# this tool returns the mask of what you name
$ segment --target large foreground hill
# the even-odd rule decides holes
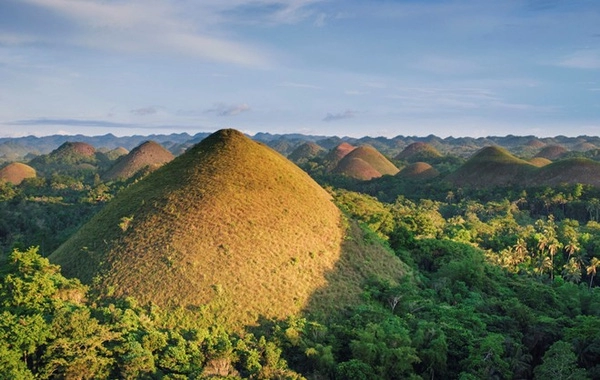
[[[117,296],[133,296],[143,303],[151,302],[165,307],[203,305],[204,310],[218,310],[227,324],[252,323],[259,317],[281,318],[304,309],[321,294],[326,298],[328,281],[340,283],[340,265],[346,265],[341,256],[343,231],[340,212],[330,199],[330,195],[299,168],[276,152],[234,130],[223,130],[215,133],[177,158],[122,192],[71,238],[49,257],[52,261],[61,265],[66,275],[77,277],[101,293]],[[346,287],[346,292],[357,297],[359,290]],[[388,268],[400,268],[400,261],[396,260]],[[357,284],[362,275],[349,274]]]

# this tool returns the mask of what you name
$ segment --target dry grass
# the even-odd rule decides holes
[[[535,157],[531,159],[528,162],[537,167],[542,167],[552,163],[552,161],[546,158],[540,157]]]
[[[373,147],[366,145],[357,147],[347,154],[338,164],[334,172],[358,179],[369,179],[386,175],[394,175],[399,172],[398,168]]]
[[[117,162],[102,176],[105,180],[123,179],[127,179],[131,177],[141,170],[147,168],[154,170],[168,162],[172,161],[174,158],[173,154],[159,144],[153,141],[146,141],[134,149],[126,155],[119,158]]]
[[[343,142],[330,151],[325,157],[324,162],[327,169],[331,171],[335,169],[338,164],[345,156],[356,148],[349,143]]]
[[[434,178],[439,176],[439,172],[429,164],[424,162],[415,162],[404,167],[396,176],[403,178],[421,180]]]
[[[36,170],[28,165],[22,163],[14,162],[0,169],[0,179],[18,186],[24,179],[29,178],[36,178]]]
[[[543,148],[540,152],[535,155],[535,157],[540,157],[548,159],[552,161],[553,161],[559,158],[568,151],[567,149],[561,146],[557,145],[551,145]]]
[[[313,292],[327,285],[325,274],[333,270],[340,257],[342,234],[339,209],[331,202],[330,196],[305,173],[281,155],[233,130],[223,130],[212,135],[179,157],[121,193],[49,258],[62,266],[65,275],[78,277],[98,290],[117,296],[133,296],[143,303],[152,302],[162,306],[202,306],[202,310],[218,314],[225,324],[232,326],[253,323],[259,317],[282,318],[305,308]]]

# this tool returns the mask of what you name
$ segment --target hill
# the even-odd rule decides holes
[[[377,150],[369,145],[364,145],[356,148],[343,157],[334,170],[334,173],[345,175],[349,177],[364,180],[380,177],[383,175],[395,175],[400,170]]]
[[[89,144],[82,142],[66,142],[48,154],[39,156],[31,160],[29,164],[39,172],[37,173],[48,174],[53,172],[64,173],[70,173],[80,171],[95,171],[99,162],[95,148]],[[98,155],[104,155],[98,152]]]
[[[585,184],[600,187],[600,163],[586,158],[571,158],[569,159],[561,160],[547,165],[539,169],[537,173],[528,180],[528,185],[538,185],[551,186],[565,184]]]
[[[438,158],[442,156],[440,152],[436,148],[429,144],[424,142],[414,142],[409,145],[397,155],[394,158],[394,159],[403,161],[412,162],[426,161],[432,158]]]
[[[297,166],[269,148],[251,140],[235,130],[222,130],[213,134],[183,154],[120,193],[72,237],[50,256],[51,261],[61,265],[66,275],[78,277],[98,291],[117,296],[133,296],[143,303],[152,302],[162,306],[200,307],[199,312],[218,313],[227,325],[254,323],[259,316],[267,318],[282,318],[306,308],[310,297],[312,307],[317,308],[314,298],[315,291],[326,292],[326,274],[331,272],[341,255],[342,230],[340,213],[328,194]],[[357,282],[361,278],[352,275]]]
[[[22,163],[14,162],[16,163],[11,163],[0,169],[0,179],[18,186],[24,179],[28,178],[32,178],[36,177],[36,173],[35,169],[28,165]]]
[[[568,152],[569,151],[565,148],[559,145],[550,145],[545,147],[540,151],[540,152],[535,155],[535,157],[540,157],[548,159],[552,161],[553,161],[559,158],[564,154]]]
[[[455,171],[445,178],[450,182],[459,186],[485,187],[496,186],[501,186],[524,183],[525,177],[535,171],[536,167],[528,162],[520,159],[514,156],[505,149],[497,146],[490,146],[480,150]]]
[[[142,169],[155,170],[161,166],[175,158],[173,154],[154,141],[146,141],[134,149],[126,155],[119,158],[109,170],[103,174],[103,178],[107,180],[126,179],[131,177]]]
[[[345,156],[356,148],[356,147],[346,142],[342,142],[334,148],[329,151],[325,157],[324,160],[325,165],[328,170],[333,170]]]
[[[540,157],[535,157],[527,161],[529,162],[529,163],[537,167],[542,167],[552,163],[552,161],[546,158]]]
[[[308,142],[300,145],[289,154],[288,159],[296,163],[301,163],[324,154],[325,153],[325,149],[317,144],[313,142]]]
[[[430,179],[439,176],[439,172],[429,164],[424,162],[417,162],[408,165],[395,175],[401,178],[419,180]]]

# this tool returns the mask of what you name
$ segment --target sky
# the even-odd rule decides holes
[[[233,127],[251,135],[258,132],[348,136],[406,136],[475,137],[515,135],[557,136],[600,135],[600,1],[596,0],[221,0],[0,0],[0,137],[63,134],[103,135],[110,132],[116,136],[208,132]]]

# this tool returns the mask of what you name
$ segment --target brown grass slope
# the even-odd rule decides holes
[[[143,303],[152,302],[162,306],[204,305],[201,310],[219,313],[226,325],[253,323],[259,315],[269,318],[281,318],[306,308],[309,297],[318,289],[328,289],[326,278],[340,257],[342,234],[340,213],[326,192],[298,167],[271,149],[251,140],[235,130],[222,130],[213,134],[177,158],[120,193],[98,214],[49,257],[52,261],[62,266],[64,274],[77,277],[101,291],[118,296],[133,296]]]
[[[417,162],[408,165],[401,170],[397,175],[398,177],[403,178],[409,179],[422,180],[434,178],[438,176],[439,172],[429,164],[424,162]]]
[[[496,186],[503,186],[523,183],[528,175],[530,175],[535,171],[536,167],[528,162],[520,159],[514,156],[505,149],[497,146],[490,146],[481,149],[476,153],[464,164],[445,178],[455,185],[462,186],[468,186],[482,188]]]
[[[422,142],[414,142],[409,145],[393,159],[411,162],[415,162],[424,161],[431,158],[437,158],[442,156],[440,152],[436,148],[429,144]]]
[[[572,158],[555,162],[547,165],[539,169],[535,175],[528,180],[528,185],[545,186],[551,186],[563,184],[573,184],[580,183],[600,187],[600,163],[586,158]]]
[[[14,162],[0,169],[0,179],[18,186],[24,179],[28,178],[32,178],[36,177],[36,170],[28,165],[22,163]]]
[[[557,145],[551,145],[544,147],[541,151],[534,156],[535,157],[540,157],[548,159],[552,161],[553,161],[561,157],[564,153],[565,153],[569,151],[565,148],[561,146]]]
[[[364,180],[369,180],[373,178],[378,178],[383,175],[378,171],[370,164],[361,158],[357,157],[349,157],[351,158],[341,160],[337,166],[334,171],[334,173],[341,174],[355,179]]]
[[[356,147],[348,143],[343,142],[328,152],[324,159],[325,166],[330,171],[335,169],[338,164],[345,156],[356,148]]]
[[[141,170],[147,168],[151,170],[155,170],[161,166],[175,158],[173,154],[159,144],[153,141],[145,141],[126,155],[119,158],[115,163],[102,177],[107,180],[122,179],[127,179],[131,177]]]
[[[300,145],[288,156],[288,160],[289,159],[294,162],[299,163],[305,162],[315,157],[322,155],[326,150],[314,142],[308,142]]]
[[[546,158],[540,157],[535,157],[529,160],[528,161],[528,162],[537,167],[542,167],[552,163],[552,161]]]
[[[371,171],[371,173],[379,172],[379,175],[370,177],[372,178],[379,177],[383,175],[394,175],[398,173],[399,169],[377,150],[369,145],[365,145],[357,147],[347,154],[338,164],[334,171],[336,173],[359,179],[364,179],[368,166],[372,167],[376,172]],[[352,162],[361,162],[356,160],[361,160],[369,166],[352,164]],[[361,169],[356,171],[352,169]]]

